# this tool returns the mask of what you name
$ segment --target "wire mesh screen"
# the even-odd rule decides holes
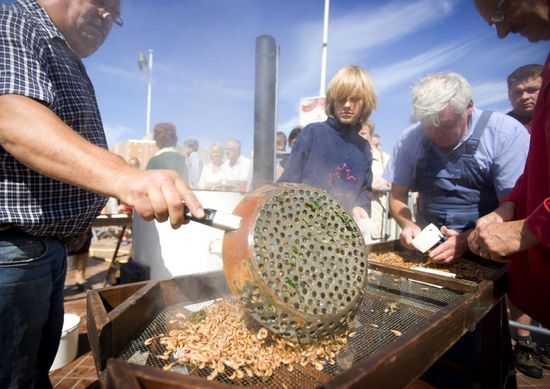
[[[212,373],[214,369],[208,360],[198,364],[177,363],[177,353],[167,353],[166,346],[155,340],[177,328],[187,321],[201,323],[204,313],[204,308],[222,302],[238,307],[238,303],[230,297],[225,297],[221,300],[183,303],[167,307],[160,312],[142,333],[124,349],[119,358],[136,364],[153,366],[181,374],[202,376],[206,379],[214,379],[223,383],[254,387],[311,388],[319,387],[369,355],[393,341],[459,297],[460,293],[433,285],[417,283],[408,279],[370,270],[367,287],[364,289],[362,302],[356,318],[349,324],[348,333],[353,333],[332,357],[321,363],[309,366],[301,363],[282,364],[267,375],[258,376],[253,373],[252,368],[243,368],[242,374],[238,375],[229,362],[224,371]],[[213,339],[217,336],[226,336],[224,318],[219,319],[220,332],[216,336],[216,329],[209,330]],[[249,320],[250,336],[254,337],[258,328],[255,320]]]

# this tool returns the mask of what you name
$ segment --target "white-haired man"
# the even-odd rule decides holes
[[[390,211],[402,229],[400,239],[403,246],[413,249],[412,240],[426,224],[435,223],[449,239],[430,252],[430,258],[435,262],[448,263],[464,254],[468,248],[467,235],[477,219],[497,208],[512,188],[523,169],[528,147],[528,134],[520,123],[504,114],[476,109],[473,105],[471,87],[463,77],[455,73],[441,73],[427,76],[416,85],[412,92],[413,118],[418,122],[406,129],[395,147],[385,178],[392,183],[390,198]],[[407,200],[409,191],[418,192],[418,213],[414,221]]]
[[[251,189],[253,171],[253,165],[252,160],[242,155],[241,154],[241,142],[235,139],[232,139],[227,142],[225,150],[226,151],[227,159],[222,166],[222,177],[223,185],[230,189],[243,192],[248,191]]]
[[[413,249],[411,242],[426,224],[434,223],[448,239],[429,253],[431,261],[448,263],[466,254],[468,247],[467,238],[477,219],[498,207],[512,189],[524,166],[528,147],[528,133],[518,121],[503,114],[474,108],[470,84],[460,75],[455,73],[443,73],[426,76],[414,87],[412,95],[412,116],[418,122],[404,131],[394,150],[385,178],[392,183],[390,195],[390,211],[402,229],[400,239],[403,246]],[[446,355],[446,359],[473,369],[480,369],[480,353],[481,331],[477,330],[461,339]],[[473,384],[469,379],[461,376],[447,376],[434,367],[426,373],[424,379],[438,387],[447,387],[461,380],[467,380],[452,387],[468,387]],[[418,212],[414,221],[407,200],[409,191],[418,192]]]

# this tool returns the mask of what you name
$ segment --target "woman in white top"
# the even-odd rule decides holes
[[[203,167],[200,177],[199,182],[199,189],[217,189],[222,186],[221,182],[223,179],[222,166],[224,158],[224,150],[222,146],[217,143],[213,143],[210,148],[210,156],[211,162]]]

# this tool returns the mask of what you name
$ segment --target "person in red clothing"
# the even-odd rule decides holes
[[[481,256],[495,260],[508,262],[508,294],[511,301],[524,312],[546,327],[550,327],[550,289],[549,285],[550,279],[550,54],[542,70],[542,84],[532,118],[530,149],[524,172],[517,182],[507,201],[493,212],[479,219],[473,232],[468,239],[470,249]],[[550,4],[549,0],[513,1],[491,0],[476,0],[476,6],[479,12],[491,25],[495,25],[498,37],[504,39],[510,32],[519,33],[532,42],[543,40],[550,40]]]
[[[542,65],[538,64],[530,64],[521,66],[513,71],[507,78],[508,92],[508,97],[513,109],[506,114],[521,122],[530,134],[531,130],[531,125],[533,113],[541,86],[542,82]],[[529,330],[524,328],[515,328],[515,343],[514,347],[515,365],[517,369],[528,376],[535,378],[543,378],[543,372],[541,364],[538,357],[537,344],[532,338]],[[510,319],[520,324],[531,325],[532,321],[530,316],[522,312],[510,302],[508,304]]]

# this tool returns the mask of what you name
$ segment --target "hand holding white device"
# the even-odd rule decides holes
[[[418,250],[423,253],[425,253],[431,249],[439,243],[444,241],[446,238],[434,224],[430,224],[424,228],[419,235],[416,236],[412,241],[413,246]]]

